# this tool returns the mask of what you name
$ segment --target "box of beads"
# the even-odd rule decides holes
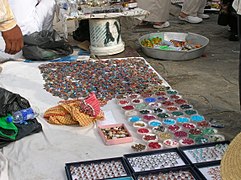
[[[120,179],[118,178],[132,179],[131,176],[130,172],[123,158],[124,157],[115,157],[117,158],[112,158],[104,159],[89,161],[78,162],[68,163],[65,164],[65,169],[68,180],[85,179],[100,179],[98,180],[105,179]]]
[[[194,166],[194,170],[196,171],[201,178],[203,180],[220,180],[222,179],[221,176],[220,161],[216,161],[216,162],[207,163],[203,163],[197,164]]]
[[[145,172],[134,173],[133,177],[134,177],[135,180],[148,180],[146,179],[155,180],[180,180],[184,179],[191,180],[201,180],[198,173],[190,166],[185,166],[183,167],[179,167],[164,169],[160,170],[156,170]]]
[[[112,124],[108,125],[99,125],[98,127],[98,131],[101,137],[106,145],[112,145],[126,143],[132,142],[133,140],[132,136],[124,124]]]
[[[189,162],[182,155],[178,150],[177,148],[170,148],[172,149],[167,149],[151,151],[142,152],[124,155],[124,157],[132,173],[136,173],[138,172],[156,170],[168,168],[179,167],[184,166],[189,164]]]
[[[204,144],[188,146],[179,148],[180,152],[188,159],[191,164],[195,164],[211,162],[220,161],[228,147],[229,143],[229,141],[224,141],[220,142],[216,142]]]

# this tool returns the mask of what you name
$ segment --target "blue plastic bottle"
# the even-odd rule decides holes
[[[12,114],[12,116],[8,116],[6,120],[7,120],[7,122],[19,123],[22,124],[26,122],[27,120],[34,119],[36,117],[37,117],[38,114],[35,112],[34,111],[32,108],[28,108],[26,109],[22,109],[24,110],[17,111]]]

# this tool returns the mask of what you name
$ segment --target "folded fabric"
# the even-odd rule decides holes
[[[93,92],[91,93],[90,93],[88,97],[84,99],[80,100],[80,107],[83,113],[87,114],[91,116],[95,117],[99,114],[101,110],[100,109],[100,105],[98,100]]]
[[[61,103],[57,106],[51,108],[47,110],[44,114],[44,118],[46,118],[48,123],[54,124],[65,125],[74,125],[78,124],[82,127],[87,126],[93,123],[97,120],[102,120],[104,117],[104,113],[100,110],[100,106],[96,97],[92,92],[86,99],[80,100],[61,101]]]

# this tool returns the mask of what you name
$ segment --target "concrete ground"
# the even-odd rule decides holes
[[[193,32],[207,37],[210,41],[203,56],[192,60],[182,61],[159,60],[147,57],[141,50],[138,44],[138,38],[146,33],[157,32],[157,29],[145,26],[135,26],[139,23],[131,18],[121,19],[122,25],[122,37],[127,47],[133,48],[133,53],[134,55],[136,50],[140,55],[144,57],[169,84],[175,89],[198,110],[200,114],[204,115],[207,120],[213,119],[220,123],[225,125],[225,128],[219,129],[221,134],[225,135],[226,139],[231,140],[241,129],[241,116],[238,92],[238,74],[239,52],[239,42],[233,42],[228,40],[229,33],[227,27],[217,25],[218,13],[209,13],[210,17],[211,18],[199,24],[191,24],[182,22],[177,18],[180,8],[176,6],[172,6],[171,10],[170,21],[171,26],[158,31],[175,32]],[[71,33],[73,29],[73,23],[69,29],[71,40]],[[61,28],[56,23],[56,29]]]

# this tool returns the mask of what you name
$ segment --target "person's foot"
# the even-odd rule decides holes
[[[159,29],[166,28],[170,26],[170,23],[167,21],[163,23],[155,23],[153,24],[153,28]]]
[[[197,17],[193,16],[188,16],[184,17],[180,16],[178,18],[183,21],[190,22],[188,23],[194,24],[201,23],[203,21],[202,18]]]
[[[198,14],[198,17],[203,19],[207,19],[211,17],[210,16],[206,14]]]
[[[179,17],[178,18],[183,21],[190,22],[188,23],[196,24],[202,22],[203,19],[195,16],[191,16],[183,12],[180,12]]]

